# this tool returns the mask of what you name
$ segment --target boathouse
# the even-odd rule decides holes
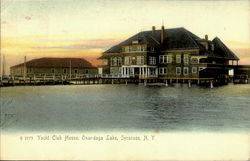
[[[91,63],[86,60],[82,58],[41,58],[37,59],[34,59],[17,65],[13,66],[10,68],[10,72],[12,76],[24,76],[22,75],[29,76],[45,76],[43,75],[50,76],[50,75],[57,76],[70,76],[75,77],[79,75],[88,74],[96,74],[98,73],[97,68],[92,65]]]
[[[208,35],[205,35],[203,39],[184,28],[177,28],[165,29],[163,25],[158,31],[154,25],[150,31],[143,31],[138,33],[124,41],[112,47],[103,53],[99,59],[103,60],[102,72],[105,74],[115,74],[120,75],[123,77],[135,77],[141,79],[153,78],[160,79],[195,79],[204,78],[223,79],[227,79],[229,74],[229,70],[233,69],[232,66],[238,64],[239,59],[217,36],[213,40],[209,40]]]

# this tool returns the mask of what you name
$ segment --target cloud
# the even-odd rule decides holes
[[[119,39],[109,38],[107,39],[89,39],[75,40],[69,41],[71,40],[67,40],[68,42],[69,43],[65,45],[61,45],[57,46],[58,45],[53,46],[49,45],[45,46],[34,46],[30,48],[41,50],[48,49],[66,49],[64,50],[71,49],[105,49],[111,46],[120,42],[121,40]],[[73,43],[76,41],[78,43]]]
[[[246,48],[244,49],[249,49],[250,47],[250,43],[237,41],[226,41],[226,44],[231,48],[242,49]]]

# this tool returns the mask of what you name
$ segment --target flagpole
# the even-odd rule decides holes
[[[24,58],[24,70],[23,74],[24,80],[25,82],[26,76],[26,55]]]
[[[2,53],[0,53],[0,79],[2,82],[3,69],[1,68],[3,68],[2,64],[3,66],[2,61]]]

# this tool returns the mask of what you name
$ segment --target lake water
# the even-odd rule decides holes
[[[189,89],[186,84],[175,84],[174,87],[134,85],[130,84],[128,85],[94,85],[42,86],[25,86],[7,87],[1,88],[1,128],[2,132],[30,132],[32,131],[37,132],[41,131],[46,132],[99,131],[192,131],[217,131],[226,132],[230,131],[245,132],[250,132],[250,84],[238,85],[232,84],[211,89],[210,88],[193,86]]]

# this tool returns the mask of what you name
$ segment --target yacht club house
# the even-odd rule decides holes
[[[103,60],[103,64],[101,68],[101,74],[108,74],[119,75],[122,77],[132,77],[142,79],[156,78],[159,79],[168,79],[172,78],[174,79],[203,78],[226,79],[229,75],[229,70],[231,70],[233,65],[238,64],[239,58],[217,37],[210,41],[207,34],[204,38],[201,38],[184,28],[177,28],[165,29],[163,25],[159,31],[154,25],[150,31],[143,31],[112,47],[103,53],[99,59]]]

